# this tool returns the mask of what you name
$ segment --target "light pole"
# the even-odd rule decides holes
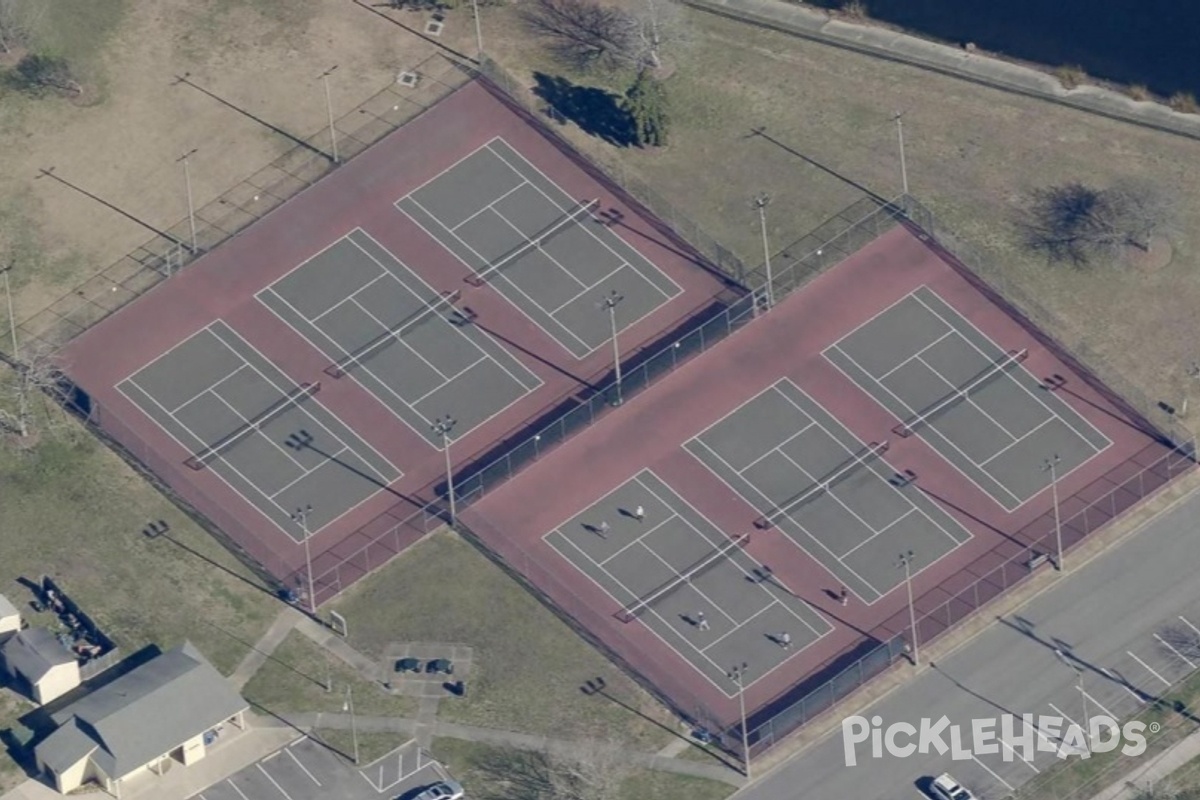
[[[621,405],[623,401],[622,388],[622,378],[617,325],[615,311],[618,304],[623,301],[624,297],[614,289],[603,300],[600,307],[608,311],[610,320],[616,392],[612,405],[617,406]]]
[[[312,505],[305,505],[290,516],[301,526],[306,560],[309,606],[311,614],[316,615],[317,611],[309,538],[308,516],[312,511]]]
[[[911,577],[911,565],[914,555],[914,551],[910,550],[899,555],[899,560],[896,566],[904,569],[905,580],[910,620],[912,644],[912,656],[914,666],[919,666],[919,646]]]
[[[15,363],[20,364],[20,357],[16,325],[9,278],[13,266],[11,263],[1,268],[0,272],[3,276],[12,347],[12,356]],[[18,418],[19,433],[22,438],[28,436],[28,411],[26,391],[27,387],[23,375],[18,374]]]
[[[1065,572],[1061,531],[1061,524],[1057,488],[1057,466],[1061,460],[1059,454],[1055,454],[1045,460],[1042,469],[1049,472],[1051,478],[1052,500],[1055,525],[1056,545],[1057,554],[1056,559],[1056,569],[1061,572]]]
[[[198,253],[193,195],[190,178],[189,157],[199,151],[198,148],[193,148],[177,159],[177,163],[182,162],[184,172],[191,240],[191,250],[193,257]]]
[[[454,527],[456,520],[456,502],[450,450],[450,432],[456,424],[456,420],[447,415],[436,420],[431,427],[436,434],[440,435],[445,456],[445,463],[447,490],[450,514],[450,526]]]
[[[906,167],[905,148],[904,141],[902,120],[903,112],[896,112],[894,116],[895,123],[896,121],[899,144],[901,173],[902,181],[902,190],[904,195],[908,196],[908,183]]]
[[[336,64],[325,71],[319,76],[323,83],[327,108],[327,112],[331,139],[332,157],[334,164],[339,164],[339,159],[335,127],[331,101],[331,97],[329,83],[329,76],[339,67]]]
[[[1087,696],[1083,686],[1083,670],[1076,663],[1069,659],[1064,651],[1055,647],[1054,652],[1056,656],[1061,662],[1069,667],[1074,671],[1076,678],[1076,687],[1080,693],[1081,697],[1083,712],[1083,720],[1084,732],[1090,744],[1091,741],[1090,728],[1090,718],[1087,700]]]
[[[356,720],[353,703],[352,694],[352,687],[348,684],[346,688],[346,693],[343,705],[343,712],[349,711],[351,719],[352,738],[354,753],[353,759],[356,766],[359,762],[359,748],[357,735]]]
[[[744,695],[744,676],[749,664],[744,662],[731,669],[728,675],[735,683],[738,688],[739,708],[740,712],[745,776],[748,782],[752,780],[750,752],[748,742],[748,734]]]
[[[477,62],[482,66],[484,52],[482,36],[480,15],[477,0],[472,0],[472,7],[474,18],[475,29],[477,45]]]
[[[764,260],[764,266],[766,274],[767,298],[768,308],[772,308],[774,304],[774,295],[773,280],[767,224],[766,208],[770,201],[770,197],[765,193],[761,193],[754,198],[753,203],[759,214]]]

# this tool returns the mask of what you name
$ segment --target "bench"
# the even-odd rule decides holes
[[[1026,563],[1030,571],[1036,570],[1039,567],[1051,560],[1049,555],[1045,553],[1034,553],[1028,560]]]

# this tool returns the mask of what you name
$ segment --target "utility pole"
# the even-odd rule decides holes
[[[1061,460],[1060,456],[1056,453],[1045,461],[1041,470],[1050,472],[1053,508],[1055,524],[1056,546],[1057,553],[1055,565],[1058,571],[1065,572],[1061,528],[1060,512],[1057,489],[1057,466]]]
[[[349,711],[351,719],[352,736],[354,753],[353,757],[355,765],[359,764],[359,749],[357,733],[356,720],[352,696],[352,687],[347,683],[345,699],[343,705],[343,712]]]
[[[618,304],[623,301],[624,297],[614,289],[607,295],[599,306],[609,312],[616,392],[612,405],[617,406],[621,405],[623,401],[621,364],[618,340],[618,332],[615,311]]]
[[[764,260],[764,266],[766,274],[767,300],[768,308],[772,308],[774,304],[774,291],[772,270],[766,213],[766,208],[770,201],[770,197],[765,193],[761,193],[754,198],[753,203],[759,214]]]
[[[913,663],[915,667],[920,667],[918,634],[916,620],[911,575],[911,566],[914,552],[910,550],[899,555],[899,560],[896,566],[904,569],[906,587],[911,630]]]
[[[309,603],[310,612],[315,616],[317,611],[309,538],[308,516],[312,511],[312,505],[306,505],[292,514],[292,519],[301,525],[307,570],[307,576]]]
[[[483,62],[484,52],[481,28],[481,22],[478,4],[478,0],[472,0],[472,7],[474,18],[475,30],[477,46],[477,62],[482,66]]]
[[[749,664],[744,662],[730,670],[728,676],[734,681],[738,688],[738,693],[741,724],[741,732],[743,748],[744,769],[747,782],[752,781],[750,750],[749,751],[747,721],[744,696],[744,676]]]
[[[905,149],[902,120],[903,112],[897,111],[892,119],[896,122],[899,144],[902,184],[903,195],[908,196],[908,182],[906,166]]]
[[[323,81],[327,110],[328,120],[331,138],[332,159],[335,165],[340,163],[331,100],[331,96],[329,84],[329,76],[339,67],[335,65],[324,71],[319,77]]]
[[[445,456],[445,467],[450,516],[450,526],[454,527],[456,520],[456,501],[450,450],[450,432],[458,422],[448,415],[436,420],[431,427],[436,434],[440,435]]]
[[[3,276],[11,339],[13,361],[17,364],[21,364],[16,324],[9,277],[14,264],[10,263],[0,268],[0,272]],[[23,438],[28,436],[28,411],[27,384],[25,375],[19,373],[17,377],[18,385],[18,417],[19,435]]]
[[[1061,662],[1069,667],[1074,671],[1076,678],[1076,687],[1080,693],[1081,697],[1083,712],[1083,721],[1084,733],[1090,745],[1091,743],[1090,724],[1090,716],[1086,693],[1083,686],[1083,671],[1078,664],[1068,658],[1065,652],[1059,648],[1055,648],[1054,652],[1056,656]]]
[[[193,148],[177,159],[177,163],[182,162],[184,172],[191,240],[191,252],[194,257],[198,252],[194,205],[192,187],[190,179],[189,157],[199,151],[198,148]]]

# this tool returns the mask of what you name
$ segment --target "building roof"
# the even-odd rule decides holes
[[[87,751],[80,735],[89,738],[96,749],[91,754],[98,767],[111,778],[119,779],[248,708],[248,704],[189,642],[159,656],[53,714],[52,718],[60,727],[35,748],[39,759],[47,765],[76,763]]]
[[[75,658],[50,630],[44,628],[31,628],[17,633],[0,644],[0,651],[9,669],[18,673],[32,684],[36,684],[54,667],[75,662]]]
[[[0,594],[0,619],[9,618],[15,616],[19,616],[19,611],[4,595]]]

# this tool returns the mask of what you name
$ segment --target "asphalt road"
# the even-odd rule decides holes
[[[1200,492],[1115,549],[1066,576],[1058,585],[1036,598],[1016,616],[1005,618],[949,657],[865,711],[864,716],[880,715],[883,727],[902,721],[919,727],[922,718],[947,717],[962,728],[964,749],[970,749],[972,719],[996,719],[1005,714],[1061,715],[1075,722],[1105,712],[1122,721],[1140,705],[1137,695],[1155,696],[1200,664],[1194,652],[1172,650],[1159,639],[1174,640],[1163,632],[1167,626],[1200,636]],[[952,752],[894,757],[871,758],[870,742],[856,746],[856,766],[848,767],[840,730],[784,764],[735,796],[739,800],[918,800],[929,777],[947,770],[984,800],[998,800],[1057,760],[1054,752],[1035,752],[1025,761],[1022,745],[998,746],[999,753],[952,759]],[[1082,674],[1056,657],[1055,648],[1063,650]]]

